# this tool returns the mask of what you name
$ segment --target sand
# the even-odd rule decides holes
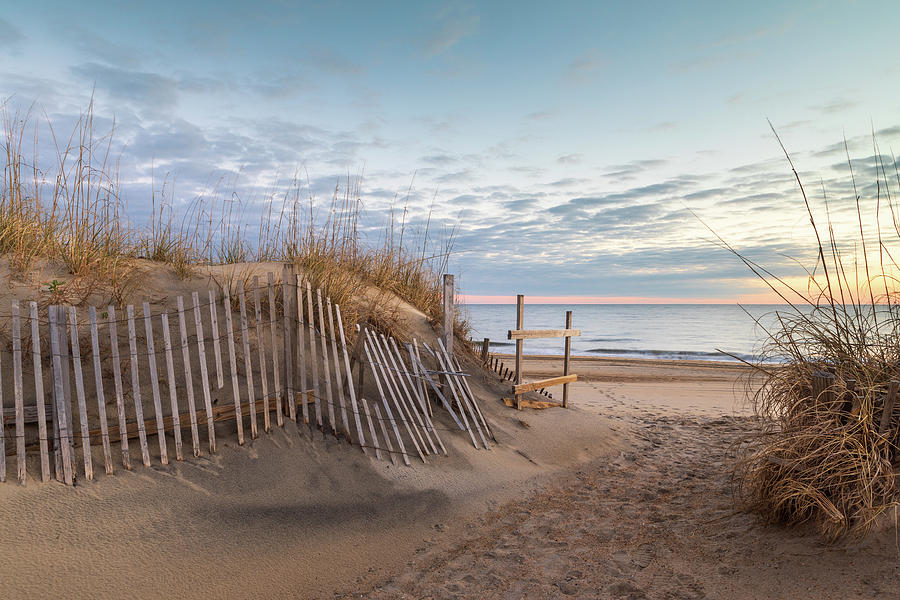
[[[492,451],[475,450],[463,433],[441,432],[450,454],[405,467],[371,459],[349,445],[293,424],[240,446],[223,432],[218,454],[147,468],[140,466],[70,488],[58,484],[0,485],[0,597],[219,597],[522,598],[869,597],[896,589],[899,553],[890,529],[853,546],[824,546],[811,532],[767,526],[733,508],[730,486],[731,445],[749,426],[743,368],[723,364],[578,358],[572,367],[583,377],[573,388],[570,410],[516,411],[499,402],[509,387],[469,363],[473,385],[498,440]],[[559,373],[558,359],[529,359],[527,374]],[[449,418],[442,416],[438,425],[450,428]]]

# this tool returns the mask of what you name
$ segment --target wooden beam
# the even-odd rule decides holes
[[[522,383],[521,379],[522,369],[523,343],[523,339],[521,338],[516,340],[515,365],[515,384],[518,385]],[[524,327],[524,295],[517,295],[517,317],[516,326],[518,331],[522,331]],[[516,395],[517,404],[521,398],[518,392]]]
[[[577,379],[577,374],[566,375],[513,386],[513,393],[517,395],[547,387],[569,383],[574,383]]]
[[[551,338],[566,337],[577,337],[581,335],[581,329],[568,329],[525,330],[524,329],[508,330],[508,340],[514,340]]]
[[[519,401],[519,407],[523,408],[542,409],[558,407],[562,407],[560,403],[545,401],[536,401],[525,399]],[[516,400],[513,398],[504,397],[502,400],[507,407],[516,407]]]

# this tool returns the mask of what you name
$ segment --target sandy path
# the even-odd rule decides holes
[[[439,538],[402,572],[387,579],[368,582],[364,592],[345,597],[388,598],[721,598],[853,598],[894,597],[900,578],[900,551],[889,529],[861,543],[826,546],[812,532],[768,526],[733,508],[729,471],[733,461],[733,445],[753,423],[748,417],[734,416],[734,399],[722,394],[733,386],[708,385],[701,377],[691,384],[697,372],[690,364],[679,369],[656,364],[646,380],[638,376],[614,386],[589,380],[578,385],[574,396],[591,410],[603,412],[630,426],[635,445],[613,460],[595,460],[520,501],[511,502],[469,524],[467,539],[442,545]],[[655,378],[671,376],[666,389],[648,387]],[[679,391],[663,397],[680,376]]]

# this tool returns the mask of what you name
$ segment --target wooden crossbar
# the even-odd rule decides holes
[[[570,374],[561,376],[513,386],[513,393],[517,395],[551,386],[577,382],[577,374]]]
[[[546,338],[573,337],[577,337],[581,335],[581,329],[557,329],[535,330],[522,330],[508,330],[508,339],[511,340],[537,339]]]

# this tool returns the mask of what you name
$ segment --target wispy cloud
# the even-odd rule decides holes
[[[574,83],[580,83],[588,81],[593,78],[596,73],[606,66],[607,62],[594,47],[586,52],[574,58],[567,67],[565,73],[565,79]]]
[[[8,22],[8,21],[0,17],[0,48],[11,50],[17,48],[20,43],[24,41],[25,37],[21,30],[16,26]]]
[[[456,8],[446,7],[438,13],[436,19],[437,25],[423,41],[422,46],[426,55],[432,57],[446,52],[463,39],[474,34],[478,27],[480,20],[479,16],[466,13]]]

